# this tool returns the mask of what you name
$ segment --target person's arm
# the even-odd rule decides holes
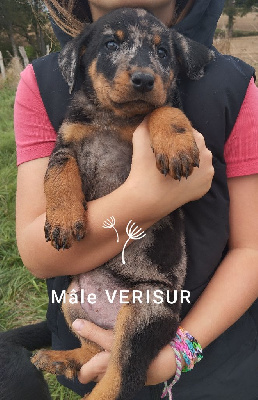
[[[161,218],[185,203],[199,198],[209,190],[213,174],[212,159],[211,154],[205,145],[202,135],[197,132],[194,133],[200,152],[200,165],[187,180],[176,181],[169,176],[165,177],[157,170],[154,156],[151,149],[146,120],[135,130],[133,160],[130,175],[124,184],[108,195],[88,203],[87,218],[87,236],[79,242],[75,242],[69,250],[57,250],[51,247],[50,243],[46,243],[44,235],[45,211],[45,199],[43,183],[48,161],[48,157],[21,164],[18,168],[17,189],[17,210],[16,214],[17,242],[21,257],[26,267],[37,277],[44,278],[62,275],[75,275],[97,267],[121,252],[123,244],[127,238],[125,228],[129,220],[134,220],[144,231]],[[113,230],[102,227],[104,221],[111,216],[115,216],[117,229],[121,240],[116,244]]]
[[[258,296],[258,231],[257,227],[258,213],[258,174],[244,177],[232,178],[228,180],[230,196],[230,234],[229,251],[199,299],[184,319],[181,324],[188,331],[199,341],[203,348],[207,346],[234,323],[248,309]],[[175,357],[173,351],[168,344],[152,363],[148,371],[147,384],[156,384],[164,381],[175,375]],[[110,353],[107,351],[96,356],[82,367],[79,378],[82,383],[86,383],[95,378],[99,381],[105,372],[109,358]],[[83,324],[79,334],[98,343],[107,350],[111,350],[112,340],[112,331],[106,331],[86,321],[82,320]]]

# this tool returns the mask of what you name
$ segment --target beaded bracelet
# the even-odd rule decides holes
[[[176,382],[180,379],[181,372],[187,372],[192,370],[195,364],[203,358],[201,345],[199,343],[192,335],[179,325],[175,338],[170,342],[170,344],[175,353],[177,366],[176,373],[172,382],[168,387],[167,382],[164,382],[165,386],[161,398],[163,398],[167,395],[169,396],[169,400],[172,400],[172,388]],[[186,366],[182,368],[182,360],[181,355],[186,363]]]

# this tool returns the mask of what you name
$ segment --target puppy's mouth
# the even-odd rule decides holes
[[[155,107],[153,106],[155,105],[150,102],[143,100],[137,100],[119,101],[114,101],[110,99],[112,103],[112,105],[119,108],[124,107],[138,106]]]
[[[113,101],[110,99],[112,106],[112,108],[118,112],[119,113],[123,113],[129,116],[137,115],[142,114],[146,114],[154,110],[157,106],[153,104],[150,102],[143,100],[130,100],[121,102],[117,102]]]
[[[141,114],[146,112],[142,110],[146,110],[147,113],[158,107],[161,107],[166,101],[167,94],[165,92],[161,86],[161,88],[154,86],[152,90],[144,92],[142,92],[135,90],[129,85],[125,85],[124,87],[120,86],[118,88],[114,87],[110,87],[110,90],[106,93],[108,101],[112,108],[119,109],[130,109],[134,110],[138,108]]]

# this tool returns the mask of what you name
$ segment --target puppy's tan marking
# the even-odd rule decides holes
[[[109,110],[111,105],[110,102],[108,95],[111,90],[110,84],[104,76],[104,75],[98,72],[96,66],[97,62],[96,58],[91,64],[88,71],[91,78],[91,81],[94,89],[96,93],[97,98],[102,107],[107,107]]]
[[[154,43],[157,47],[161,42],[161,37],[157,34],[155,34],[153,40]]]
[[[126,334],[126,326],[131,319],[132,321],[132,314],[133,308],[129,304],[123,306],[120,310],[118,316],[115,327],[115,331],[113,344],[111,354],[111,358],[108,365],[106,372],[104,376],[98,384],[89,395],[84,398],[90,400],[116,400],[119,396],[121,390],[121,386],[122,382],[121,375],[122,372],[119,360],[121,356],[121,352],[122,342]]]
[[[120,127],[119,130],[120,135],[122,139],[127,141],[130,142],[132,141],[133,134],[139,124],[136,124],[136,125]]]
[[[147,113],[151,111],[151,105],[154,105],[155,107],[162,106],[167,99],[167,86],[165,89],[162,79],[159,74],[154,74],[152,69],[146,68],[133,67],[128,71],[119,71],[116,76],[109,95],[113,102],[120,104],[129,102],[134,102],[134,104],[130,103],[130,107],[128,107],[127,112],[129,117],[138,114],[142,114]],[[152,75],[154,75],[154,86],[153,90],[147,93],[142,94],[135,91],[131,82],[131,77],[134,72],[140,72]],[[149,104],[149,106],[138,103],[137,102],[141,101]]]
[[[123,31],[121,30],[117,30],[115,34],[118,39],[122,42],[123,41],[125,36]]]
[[[67,143],[71,143],[78,142],[82,140],[86,137],[93,133],[94,133],[94,129],[92,126],[80,123],[74,123],[64,122],[61,127],[59,132],[61,133],[63,140]]]
[[[55,229],[60,230],[60,238],[65,238],[66,248],[70,247],[73,239],[73,235],[82,238],[85,234],[85,227],[86,219],[84,206],[85,198],[82,189],[80,174],[76,160],[72,157],[67,155],[67,160],[65,164],[52,166],[47,172],[45,179],[45,192],[47,201],[46,208],[46,226],[48,230],[49,238],[54,247],[56,247],[55,238]],[[70,185],[66,185],[68,181]]]

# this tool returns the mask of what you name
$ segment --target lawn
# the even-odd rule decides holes
[[[0,88],[0,222],[0,327],[0,331],[8,330],[12,328],[37,322],[45,319],[48,300],[45,282],[34,277],[24,267],[17,250],[15,235],[15,206],[16,176],[17,170],[16,166],[15,143],[13,129],[13,106],[15,95],[15,90],[7,87]],[[53,376],[46,374],[46,378],[49,384],[52,398],[58,400],[76,400],[80,398],[72,392],[61,387]]]

